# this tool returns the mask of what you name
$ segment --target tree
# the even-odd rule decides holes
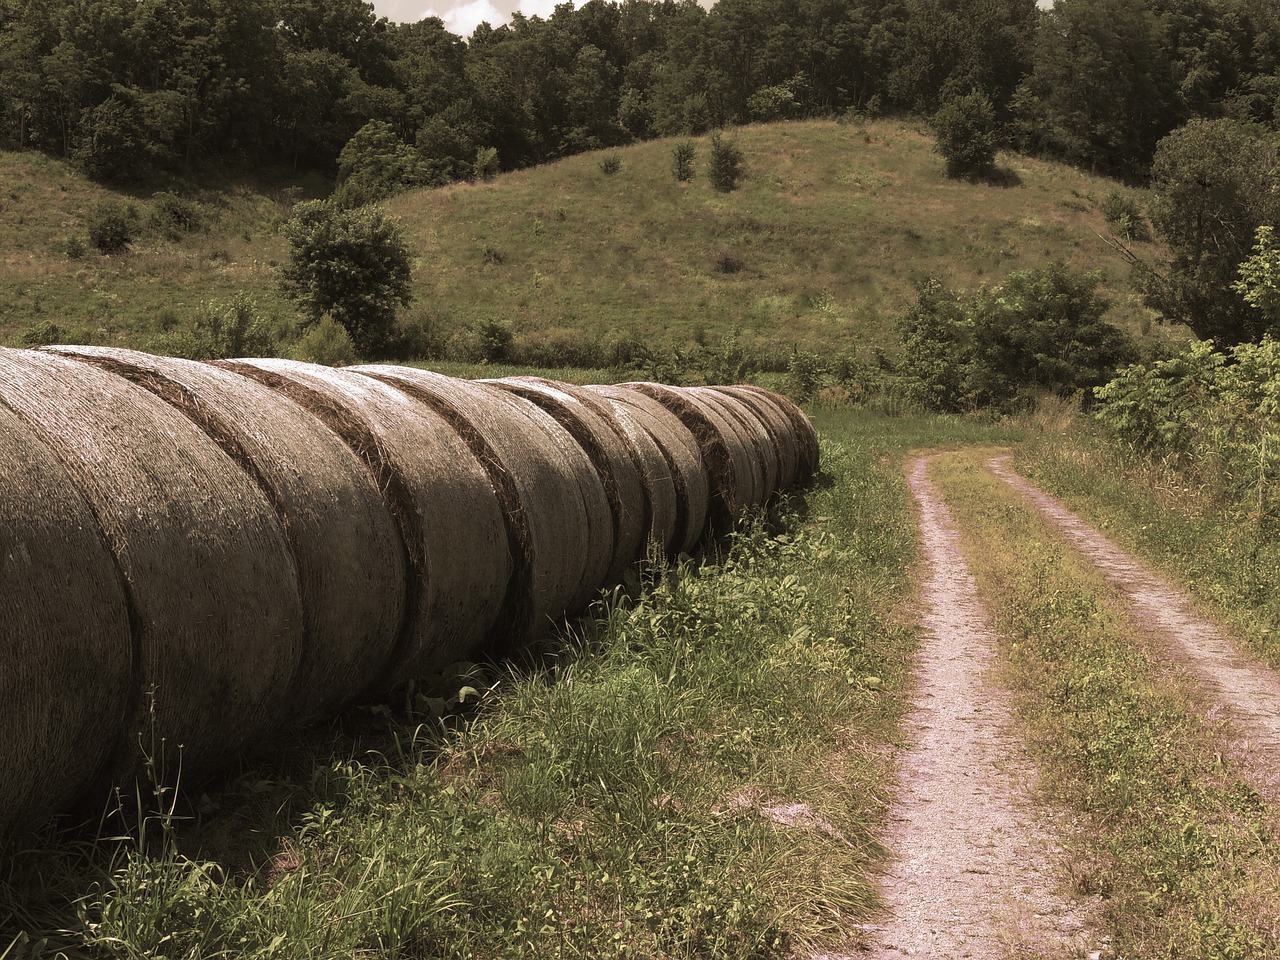
[[[934,115],[933,124],[937,139],[937,146],[945,161],[948,176],[958,178],[988,174],[994,166],[998,132],[995,112],[986,95],[976,92],[950,100]]]
[[[1259,226],[1276,223],[1280,213],[1280,197],[1273,188],[1280,173],[1280,145],[1274,135],[1228,120],[1195,120],[1162,140],[1152,168],[1154,197],[1150,208],[1153,226],[1172,253],[1164,270],[1144,270],[1147,302],[1170,320],[1185,323],[1201,338],[1213,338],[1224,346],[1260,338],[1267,328],[1263,315],[1231,290],[1241,265],[1250,255]]]
[[[413,148],[402,142],[389,124],[374,119],[360,129],[343,148],[338,157],[338,189],[334,196],[343,207],[353,207],[379,201],[421,183],[426,179]]]
[[[1261,312],[1265,322],[1272,330],[1280,326],[1280,247],[1276,243],[1273,226],[1265,225],[1257,228],[1253,253],[1239,267],[1239,279],[1231,286],[1250,306]]]
[[[398,228],[380,208],[369,206],[346,211],[330,201],[313,201],[299,204],[281,230],[290,246],[289,260],[281,269],[282,286],[287,294],[300,303],[313,323],[328,313],[348,331],[359,354],[374,358],[385,348],[392,332],[398,308],[410,303],[410,253]]]
[[[743,160],[743,155],[735,140],[724,140],[718,132],[711,135],[708,178],[716,191],[728,193],[735,189],[742,175],[741,167]]]

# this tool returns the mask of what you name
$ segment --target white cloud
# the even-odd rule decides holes
[[[528,17],[538,16],[544,19],[548,18],[552,15],[557,4],[557,0],[521,0],[518,7],[521,13]]]
[[[470,0],[470,2],[453,5],[446,5],[443,11],[432,8],[423,11],[419,18],[437,16],[443,21],[447,31],[467,39],[481,22],[488,22],[495,27],[509,19],[509,14],[501,12],[490,0]]]
[[[512,12],[518,10],[527,17],[537,16],[547,19],[552,15],[558,0],[495,0],[447,0],[440,0],[424,8],[423,0],[372,0],[378,15],[399,22],[412,22],[431,16],[439,17],[451,33],[467,38],[481,22],[487,22],[496,27],[509,22]]]

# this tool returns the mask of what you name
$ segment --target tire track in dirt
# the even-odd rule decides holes
[[[988,460],[989,470],[1018,491],[1128,598],[1139,620],[1156,638],[1164,641],[1203,686],[1215,712],[1231,719],[1237,738],[1230,746],[1233,756],[1244,766],[1255,789],[1269,800],[1280,801],[1280,675],[1245,656],[1215,623],[1198,613],[1189,595],[1139,562],[1051,496],[1038,489],[1011,468],[1008,455]]]
[[[884,843],[897,855],[880,884],[891,918],[864,928],[874,945],[867,957],[996,958],[1010,956],[1081,956],[1087,939],[1084,905],[1064,897],[1055,863],[1062,850],[1049,825],[1050,813],[1035,806],[1026,795],[1035,773],[1021,743],[1012,733],[1012,712],[1002,691],[991,686],[988,675],[995,656],[995,638],[961,549],[954,520],[926,475],[927,459],[913,462],[909,483],[918,505],[926,568],[921,646],[916,667],[914,705],[905,725],[912,745],[901,761],[898,797]]]

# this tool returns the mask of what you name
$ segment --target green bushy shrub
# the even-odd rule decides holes
[[[993,170],[998,136],[998,125],[993,105],[983,93],[975,92],[965,96],[952,98],[942,105],[933,118],[932,124],[937,140],[937,147],[945,161],[948,176],[956,178],[987,175]]]
[[[621,158],[615,153],[610,153],[601,158],[598,165],[601,172],[607,176],[611,176],[617,173],[621,170]]]
[[[676,143],[672,150],[672,174],[678,182],[688,182],[694,180],[694,167],[697,147],[693,140],[684,140]]]
[[[730,192],[736,189],[742,176],[743,153],[734,140],[723,138],[718,132],[712,134],[710,141],[710,155],[708,173],[708,178],[714,189],[720,192]]]
[[[1148,242],[1151,238],[1150,227],[1138,202],[1131,197],[1118,191],[1113,190],[1106,195],[1101,204],[1101,211],[1108,225],[1115,234],[1130,242]]]
[[[132,206],[112,200],[104,200],[89,215],[86,226],[90,243],[103,254],[109,255],[126,252],[136,237],[137,221],[136,212]]]

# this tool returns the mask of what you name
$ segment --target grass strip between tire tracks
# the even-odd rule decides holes
[[[1124,600],[1105,585],[1099,573],[1070,551],[1014,492],[983,469],[979,454],[941,457],[930,472],[961,525],[969,554],[983,559],[973,567],[1002,637],[1002,667],[1028,729],[1028,740],[1045,769],[1044,789],[1079,815],[1079,828],[1067,837],[1073,882],[1081,893],[1102,895],[1115,956],[1127,958],[1254,958],[1280,955],[1280,926],[1273,907],[1280,895],[1280,853],[1275,846],[1274,815],[1224,754],[1221,722],[1207,719],[1193,682],[1172,662],[1167,648],[1132,621]]]

